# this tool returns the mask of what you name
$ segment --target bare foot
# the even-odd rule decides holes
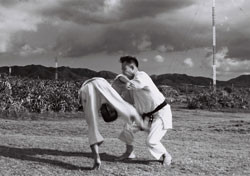
[[[122,155],[116,158],[115,161],[122,161],[128,159],[135,159],[136,157],[135,153],[134,152],[133,150],[131,153],[125,153]]]
[[[95,159],[94,165],[93,165],[92,169],[95,170],[99,170],[101,167],[101,160],[99,159]]]
[[[164,154],[162,156],[163,160],[162,161],[162,165],[165,166],[165,167],[170,166],[170,165],[172,161],[172,157],[170,155]]]

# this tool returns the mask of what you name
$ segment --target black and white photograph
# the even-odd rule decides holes
[[[250,170],[250,0],[0,0],[0,176],[198,176],[250,176]]]

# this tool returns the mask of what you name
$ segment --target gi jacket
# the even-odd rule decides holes
[[[141,114],[153,111],[156,107],[160,105],[165,99],[164,95],[161,93],[147,73],[146,73],[142,71],[138,71],[135,75],[133,79],[128,82],[126,86],[130,93],[133,98],[134,105],[138,112]],[[163,123],[164,129],[167,129],[172,128],[172,115],[170,105],[166,105],[166,106],[154,114],[154,118],[161,118]]]

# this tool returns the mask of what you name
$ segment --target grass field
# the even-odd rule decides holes
[[[75,118],[60,118],[59,114],[55,121],[49,115],[40,120],[18,120],[0,119],[0,175],[6,176],[11,175],[22,175],[29,176],[42,175],[46,176],[55,175],[69,176],[76,175],[86,176],[91,175],[133,175],[152,176],[162,175],[166,176],[193,175],[226,175],[230,176],[234,175],[239,176],[250,175],[250,115],[246,113],[227,113],[217,112],[181,110],[173,110],[173,121],[174,129],[168,131],[167,134],[162,141],[173,158],[173,162],[171,166],[167,168],[162,167],[160,163],[154,160],[147,150],[144,142],[146,137],[145,133],[141,132],[136,134],[135,151],[137,155],[137,159],[118,162],[113,160],[124,152],[125,146],[117,138],[123,126],[123,121],[119,120],[113,123],[107,124],[100,118],[100,130],[106,140],[100,148],[102,163],[102,168],[98,171],[91,170],[92,164],[91,152],[88,144],[86,123],[83,117]]]

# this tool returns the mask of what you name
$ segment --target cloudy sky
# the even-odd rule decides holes
[[[66,66],[78,68],[89,68],[97,71],[108,70],[119,73],[120,69],[119,57],[125,55],[132,55],[138,57],[140,64],[140,69],[152,74],[181,73],[196,76],[212,77],[212,0],[0,0],[0,66],[24,65],[37,64],[54,67],[55,56],[59,59],[59,66]],[[250,0],[216,0],[216,19],[217,49],[216,60],[218,80],[227,80],[243,74],[250,74]]]

